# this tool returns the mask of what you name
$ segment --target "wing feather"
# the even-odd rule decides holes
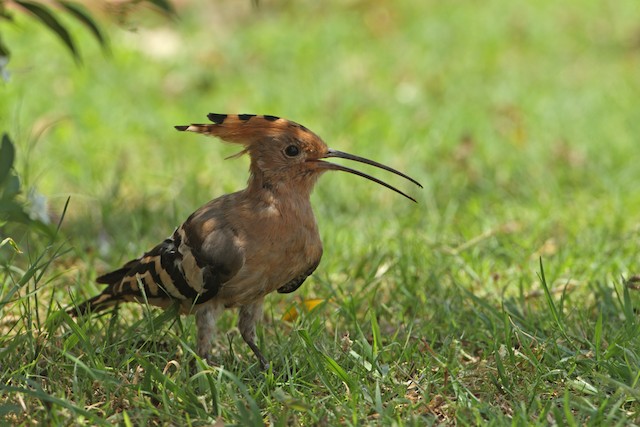
[[[234,233],[230,233],[223,227],[213,227],[210,221],[203,223],[202,217],[194,214],[168,238],[158,245],[138,258],[128,262],[118,269],[98,277],[97,282],[108,285],[106,289],[99,295],[69,310],[70,315],[79,315],[89,311],[96,312],[123,301],[142,301],[147,300],[154,305],[167,306],[174,300],[201,304],[215,297],[223,285],[238,273],[244,262],[244,256],[237,244]]]

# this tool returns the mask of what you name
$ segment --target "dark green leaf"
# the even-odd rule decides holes
[[[30,224],[31,221],[28,215],[24,210],[23,206],[18,203],[14,201],[8,200],[0,200],[0,219],[18,223],[26,224]]]
[[[14,161],[15,155],[15,150],[13,144],[8,136],[5,132],[2,137],[2,141],[0,147],[0,189],[9,176]]]
[[[175,14],[175,10],[172,5],[170,1],[166,0],[147,0],[147,2],[152,4],[162,11],[168,14]]]
[[[93,18],[84,7],[78,4],[66,1],[58,1],[58,4],[87,28],[94,36],[98,41],[102,47],[107,47],[107,41],[98,25]]]
[[[69,32],[59,21],[48,8],[40,4],[23,0],[15,0],[15,3],[22,7],[33,15],[45,25],[58,35],[63,42],[69,49],[76,60],[79,61],[80,59],[79,53]]]
[[[7,57],[7,59],[10,55],[9,49],[6,46],[2,41],[0,38],[0,58],[3,57]],[[1,70],[2,65],[0,65],[0,73],[2,72],[2,68]]]
[[[0,19],[8,20],[9,21],[13,21],[13,17],[6,9],[3,5],[1,1],[0,4]]]
[[[0,188],[0,200],[10,200],[16,197],[20,192],[20,180],[16,175],[12,173],[8,178],[4,184]]]

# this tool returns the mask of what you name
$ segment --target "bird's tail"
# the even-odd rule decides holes
[[[117,304],[122,299],[115,295],[104,291],[103,293],[68,309],[67,312],[71,317],[76,317],[83,316],[89,313],[97,313]]]

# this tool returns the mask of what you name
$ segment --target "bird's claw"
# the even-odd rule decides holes
[[[206,363],[208,366],[213,367],[218,367],[219,365],[211,353],[209,353],[205,355],[202,358]]]

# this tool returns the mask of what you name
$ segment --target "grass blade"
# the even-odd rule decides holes
[[[560,318],[559,314],[548,285],[545,274],[544,269],[542,258],[540,256],[539,262],[540,270],[539,277],[541,281],[543,288],[546,301],[554,321],[560,330],[564,332],[564,328]]]
[[[596,362],[600,363],[602,360],[602,344],[603,322],[603,310],[599,310],[599,312],[595,327],[594,339],[595,343],[595,354]]]
[[[9,386],[0,383],[0,390],[9,393],[19,393],[31,396],[41,401],[67,409],[73,413],[84,416],[92,421],[96,425],[109,425],[107,422],[83,408],[73,405],[70,401],[53,396],[44,391],[36,382],[27,380],[27,383],[33,388]]]

